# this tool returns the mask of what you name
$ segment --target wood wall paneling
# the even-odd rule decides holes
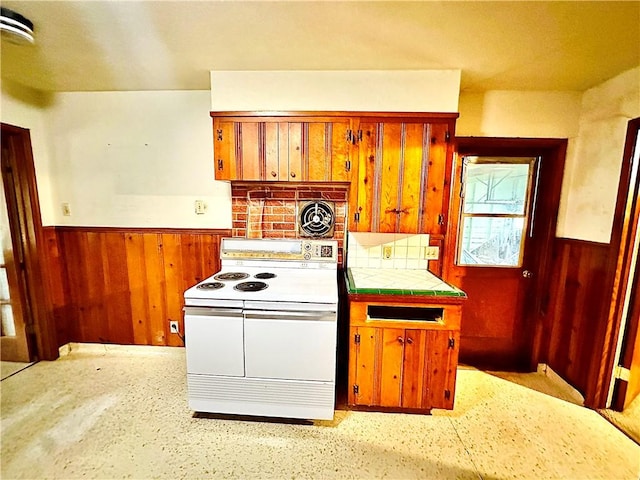
[[[72,342],[181,346],[183,340],[169,332],[169,320],[179,320],[180,332],[185,331],[182,323],[183,291],[219,270],[219,244],[222,237],[231,235],[229,230],[172,230],[71,227],[46,228],[46,240],[49,269],[48,278],[59,345]]]
[[[551,294],[548,311],[546,341],[542,351],[542,356],[553,370],[583,394],[587,405],[595,393],[597,371],[600,361],[611,288],[608,267],[609,245],[570,239],[558,238],[555,243],[552,281],[549,287]]]

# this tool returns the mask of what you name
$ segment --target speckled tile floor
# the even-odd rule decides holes
[[[640,468],[640,447],[595,412],[502,378],[470,368],[459,369],[455,410],[449,411],[435,410],[431,416],[338,410],[334,422],[281,422],[195,415],[187,408],[184,349],[164,347],[80,347],[54,362],[40,362],[1,382],[1,473],[3,479],[78,478],[172,478],[274,478],[509,479],[638,479]]]

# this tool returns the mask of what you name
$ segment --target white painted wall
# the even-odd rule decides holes
[[[461,70],[392,70],[386,71],[211,71],[211,111],[291,110],[306,111],[366,111],[457,112]]]
[[[464,93],[460,96],[460,116],[457,124],[456,135],[463,136],[521,137],[540,138],[569,138],[556,236],[561,237],[608,243],[610,239],[627,123],[630,119],[640,116],[640,67],[626,72],[586,92],[536,92],[492,91],[480,94]]]
[[[640,66],[621,74],[600,85],[585,92],[582,98],[581,114],[578,137],[569,150],[567,156],[557,230],[557,236],[605,243],[609,243],[612,227],[626,133],[629,119],[640,117]]]
[[[456,125],[456,135],[461,136],[551,138],[572,138],[577,136],[579,123],[582,93],[578,92],[504,91],[490,91],[483,93],[461,93],[459,102],[460,116]]]
[[[52,138],[51,179],[54,205],[51,223],[61,225],[188,228],[231,228],[231,212],[230,184],[214,180],[209,91],[148,91],[144,92],[79,92],[58,94],[48,114]],[[205,215],[195,215],[194,200],[203,200],[208,207]],[[70,203],[71,216],[62,216],[62,202]]]
[[[49,225],[53,223],[52,198],[52,187],[50,179],[50,147],[48,133],[47,110],[53,97],[35,90],[20,86],[8,80],[3,80],[1,84],[0,111],[0,120],[4,123],[24,128],[29,129],[32,147],[41,214],[43,225]]]

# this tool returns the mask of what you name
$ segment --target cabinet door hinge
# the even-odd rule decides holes
[[[351,161],[349,160],[348,159],[345,163],[345,169],[348,173],[351,169]]]
[[[445,390],[444,391],[444,396],[446,400],[449,400],[451,397],[451,391],[447,389]]]
[[[455,346],[455,339],[453,338],[449,338],[448,348],[451,349],[453,349]]]
[[[217,129],[216,131],[217,135],[217,139],[218,141],[222,141],[223,139],[223,130],[221,129]]]
[[[218,170],[223,170],[223,161],[222,159],[218,159],[217,162],[217,166]]]
[[[354,220],[355,222],[359,222],[360,218],[360,213],[356,212],[355,214],[354,212]]]
[[[450,142],[450,132],[447,130],[445,133],[445,142],[448,143]]]
[[[356,344],[360,344],[361,337],[360,334],[356,333],[354,336],[354,343]]]
[[[443,214],[439,214],[438,217],[438,225],[443,225],[444,223],[444,216]]]
[[[358,130],[357,133],[350,129],[349,128],[346,132],[346,139],[348,143],[350,143],[354,145],[362,140],[362,134],[363,136],[362,130]]]
[[[354,384],[353,387],[353,393],[357,395],[358,393],[359,395],[359,386]]]
[[[621,365],[619,365],[615,367],[614,372],[614,378],[617,379],[628,382],[630,377],[630,370]]]

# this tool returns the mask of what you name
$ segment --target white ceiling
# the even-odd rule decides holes
[[[462,91],[478,92],[495,89],[528,90],[585,90],[640,64],[640,1],[610,2],[441,1],[391,2],[367,1],[343,2],[280,1],[276,2],[220,1],[62,1],[2,0],[2,5],[24,15],[34,23],[36,45],[19,47],[2,41],[2,78],[44,91],[111,91],[209,89],[209,70],[335,70],[462,69]]]

